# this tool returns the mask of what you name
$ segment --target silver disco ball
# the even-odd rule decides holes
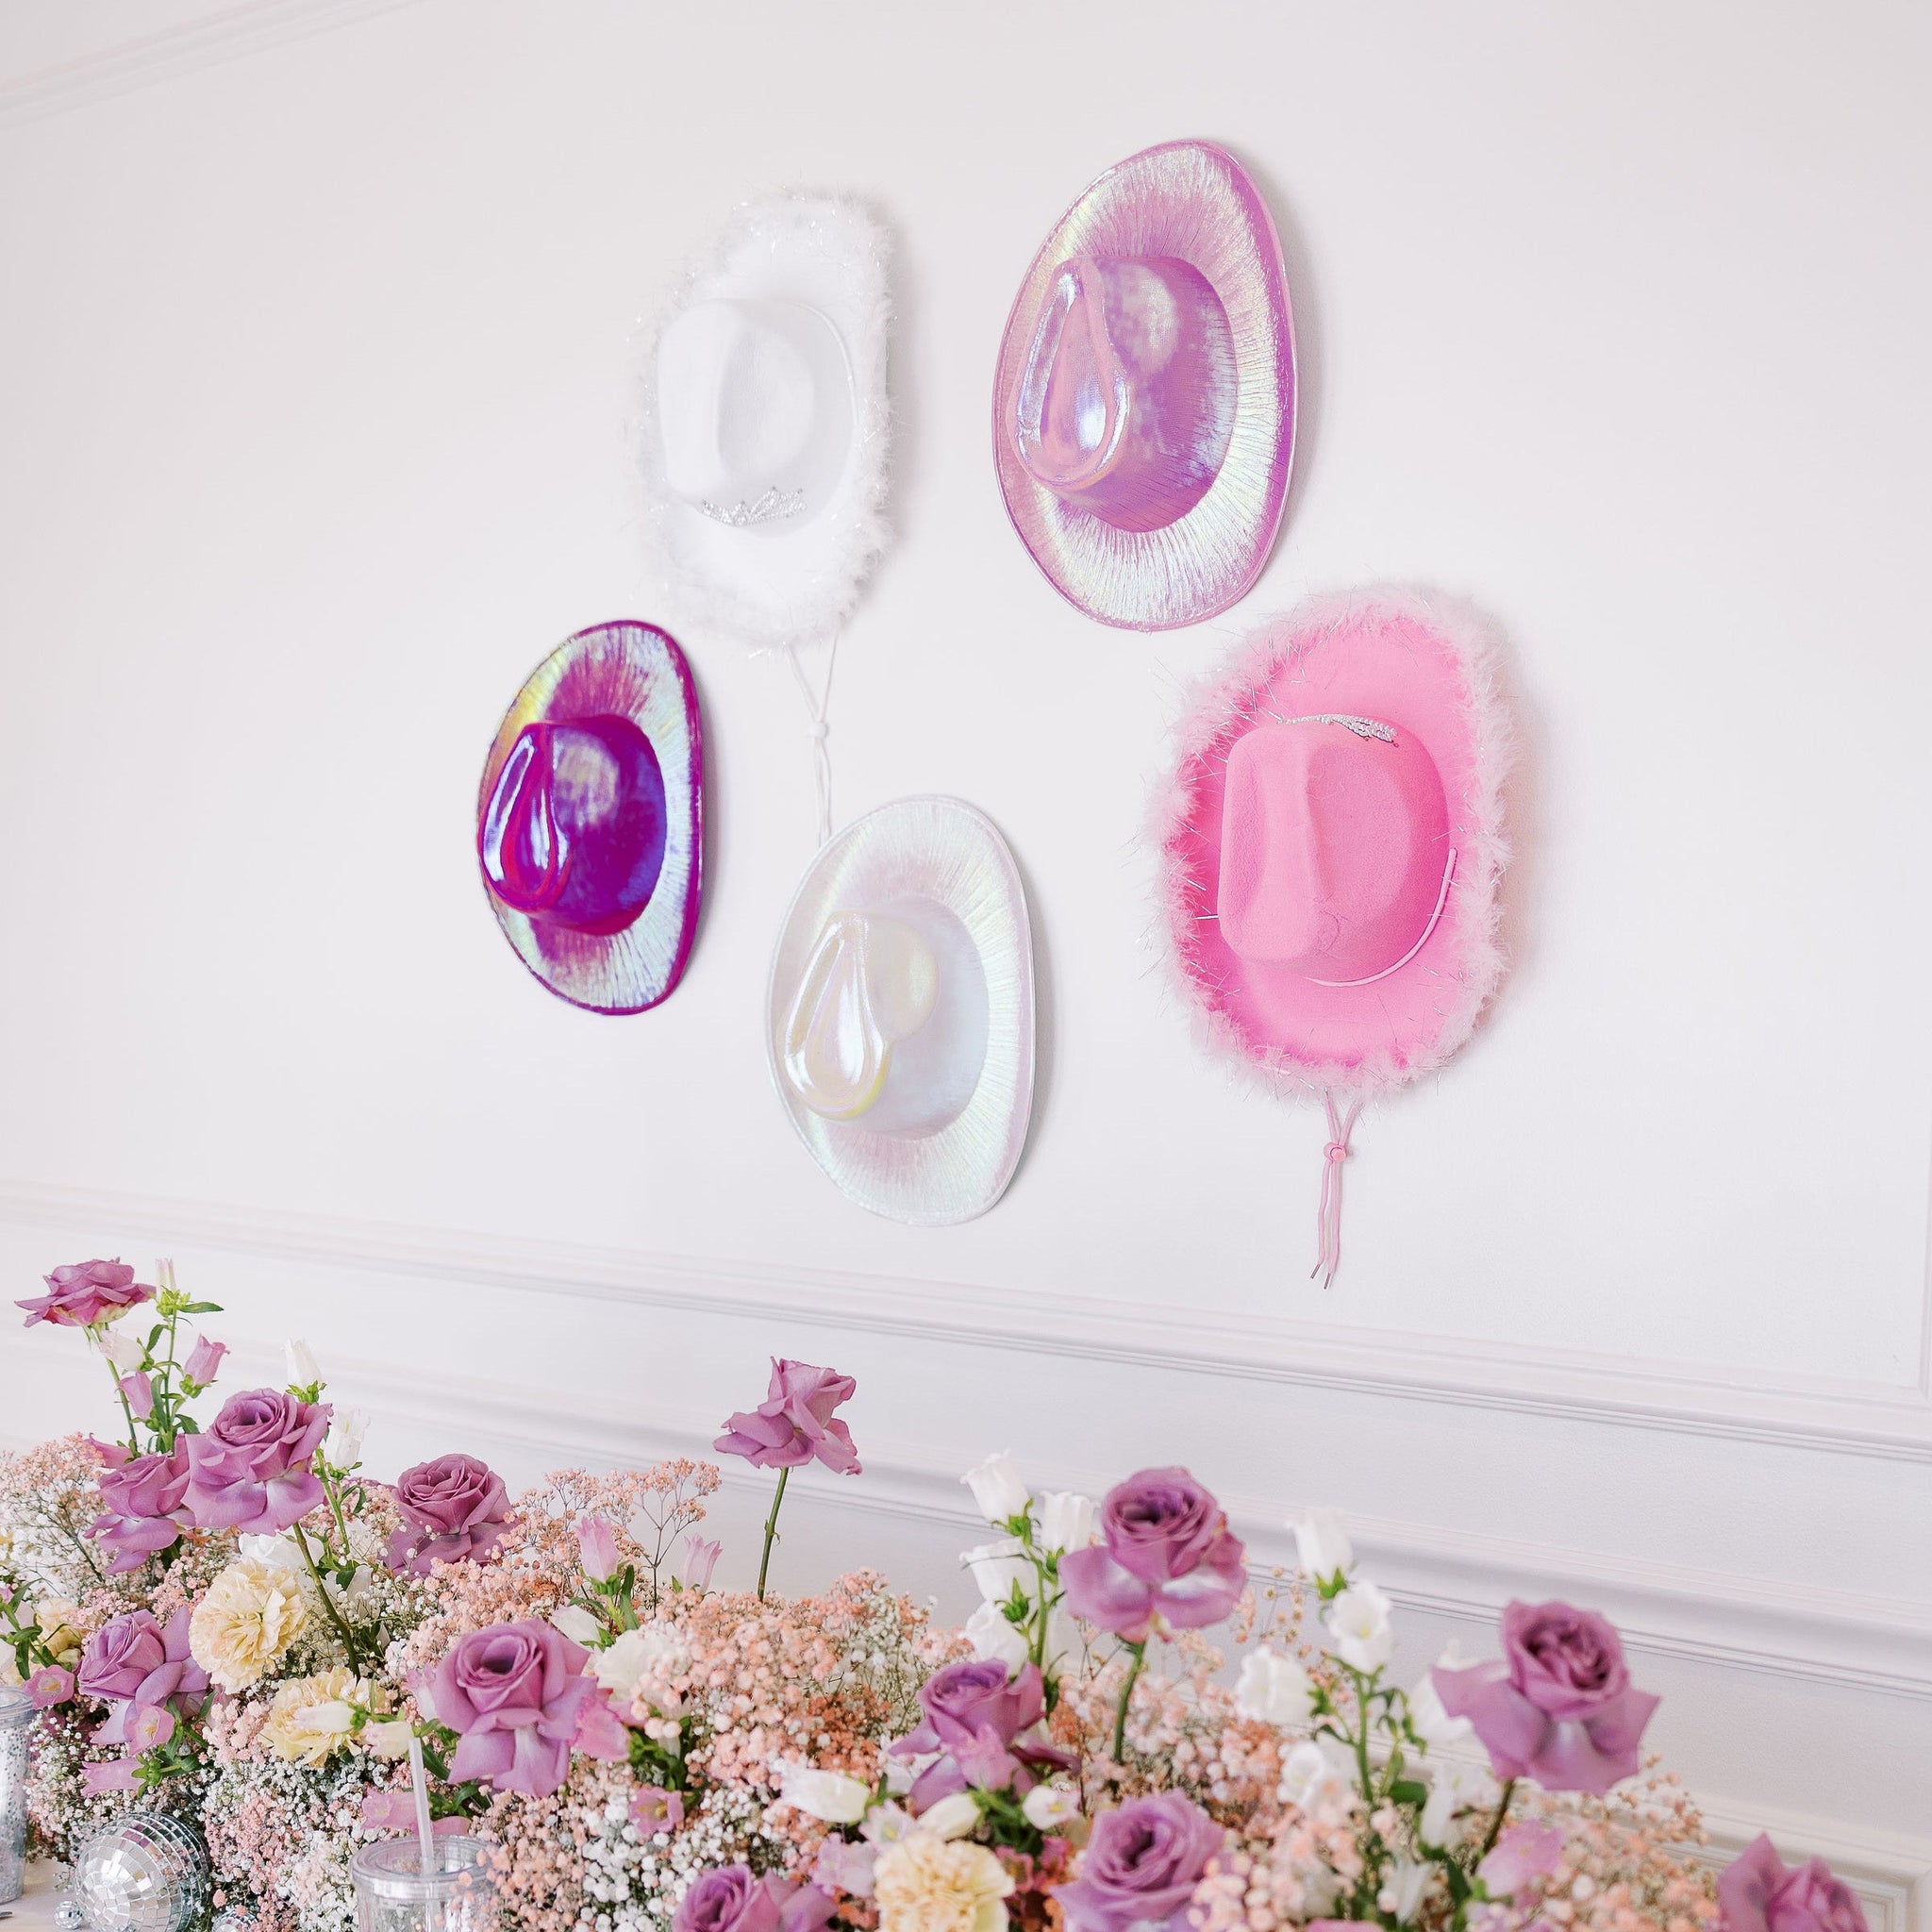
[[[177,1820],[161,1812],[137,1811],[97,1833],[82,1849],[75,1866],[74,1890],[90,1932],[188,1932],[206,1913],[209,1897],[209,1870],[206,1852],[197,1835]]]

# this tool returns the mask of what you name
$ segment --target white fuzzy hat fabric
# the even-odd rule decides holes
[[[696,635],[724,634],[754,649],[791,649],[833,637],[845,621],[889,537],[884,512],[890,423],[887,374],[891,311],[886,229],[867,209],[848,200],[802,196],[745,205],[684,275],[646,337],[638,438],[646,541],[672,622]],[[853,419],[841,470],[822,505],[790,524],[744,526],[674,488],[667,473],[666,428],[658,375],[667,328],[696,305],[715,302],[796,306],[825,319],[842,345]]]

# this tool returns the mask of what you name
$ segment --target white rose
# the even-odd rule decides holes
[[[1014,1584],[1018,1584],[1023,1594],[1030,1598],[1036,1581],[1033,1565],[1024,1553],[1024,1545],[1016,1539],[1009,1538],[978,1546],[962,1554],[960,1560],[971,1572],[985,1601],[998,1605],[1009,1600]]]
[[[856,1824],[863,1818],[872,1795],[871,1787],[855,1777],[795,1763],[781,1768],[781,1802],[824,1823],[842,1825]]]
[[[406,1721],[399,1720],[367,1724],[360,1734],[360,1741],[377,1757],[391,1760],[399,1759],[408,1756],[412,1736],[412,1726]],[[419,1705],[423,1702],[419,1693]]]
[[[975,1505],[989,1523],[1002,1524],[1026,1512],[1029,1501],[1028,1491],[1008,1453],[1003,1451],[988,1457],[960,1479],[972,1490]]]
[[[1278,1726],[1306,1724],[1312,1713],[1313,1687],[1307,1672],[1296,1660],[1267,1648],[1250,1652],[1243,1660],[1235,1690],[1236,1707],[1242,1716]]]
[[[1289,1525],[1295,1535],[1299,1566],[1306,1574],[1324,1582],[1352,1568],[1356,1556],[1338,1511],[1319,1508],[1290,1520]]]
[[[675,1634],[660,1626],[648,1626],[621,1633],[608,1647],[592,1655],[591,1665],[593,1676],[621,1704],[630,1705],[641,1681],[650,1674],[676,1676],[686,1662],[685,1649]]]
[[[1025,1635],[1003,1615],[998,1605],[985,1601],[975,1608],[963,1626],[963,1633],[972,1644],[976,1657],[997,1658],[1015,1671],[1026,1662],[1029,1655]]]
[[[142,1368],[145,1353],[141,1343],[126,1334],[111,1329],[104,1329],[97,1334],[97,1344],[102,1355],[124,1375]]]
[[[355,1468],[358,1462],[370,1418],[366,1410],[356,1407],[343,1407],[336,1410],[325,1439],[325,1453],[327,1462],[339,1469],[347,1470]]]
[[[958,1791],[941,1798],[926,1808],[917,1819],[918,1831],[945,1840],[961,1838],[976,1829],[980,1816],[978,1805],[970,1791]]]
[[[1354,1767],[1340,1756],[1340,1750],[1324,1740],[1307,1740],[1296,1745],[1284,1761],[1279,1787],[1279,1798],[1286,1805],[1304,1810],[1313,1810],[1326,1798],[1343,1795],[1349,1790]]]
[[[1491,1779],[1479,1766],[1450,1760],[1437,1768],[1417,1830],[1424,1843],[1443,1848],[1451,1845],[1453,1822],[1461,1811],[1493,1804],[1495,1793]]]
[[[1041,1499],[1039,1517],[1039,1542],[1043,1550],[1064,1552],[1087,1547],[1093,1540],[1097,1506],[1091,1498],[1077,1492],[1044,1492]]]
[[[287,1384],[291,1388],[305,1388],[320,1383],[322,1379],[319,1364],[306,1341],[291,1338],[285,1342],[285,1368]]]
[[[307,1568],[301,1554],[291,1538],[284,1535],[243,1535],[239,1540],[239,1553],[242,1558],[269,1567],[291,1570],[306,1575]]]
[[[1041,1831],[1050,1833],[1080,1815],[1080,1800],[1078,1792],[1065,1783],[1050,1782],[1037,1785],[1024,1798],[1022,1808],[1028,1822]]]
[[[1413,1861],[1398,1857],[1390,1867],[1376,1902],[1379,1908],[1393,1915],[1399,1924],[1406,1924],[1414,1919],[1431,1884],[1435,1868],[1427,1861]]]
[[[1335,1654],[1355,1670],[1370,1674],[1385,1667],[1392,1655],[1394,1642],[1390,1602],[1384,1592],[1371,1582],[1363,1581],[1350,1585],[1326,1606],[1324,1620]]]
[[[555,1627],[572,1641],[587,1647],[594,1647],[604,1628],[592,1615],[579,1605],[565,1604],[553,1612],[550,1620]]]

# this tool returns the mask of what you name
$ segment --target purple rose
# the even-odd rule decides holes
[[[189,1646],[190,1611],[183,1605],[163,1627],[143,1608],[113,1618],[87,1640],[76,1682],[82,1693],[110,1704],[110,1716],[93,1734],[98,1742],[126,1743],[128,1722],[146,1707],[171,1705],[176,1700],[199,1700],[208,1690],[208,1676],[193,1660]]]
[[[908,1794],[908,1806],[916,1816],[945,1796],[968,1789],[1031,1790],[1039,1768],[1071,1768],[1074,1759],[1036,1732],[1044,1716],[1043,1684],[1040,1668],[1029,1661],[1009,1682],[1006,1662],[991,1658],[958,1661],[936,1672],[917,1691],[924,1722],[891,1747],[891,1755],[907,1757],[943,1754],[922,1773]]]
[[[1505,1658],[1461,1670],[1435,1669],[1431,1679],[1448,1715],[1468,1719],[1488,1751],[1497,1778],[1533,1777],[1549,1791],[1574,1790],[1599,1795],[1639,1770],[1641,1737],[1659,1700],[1632,1687],[1617,1633],[1604,1617],[1554,1601],[1535,1607],[1511,1601],[1501,1617]]]
[[[833,1411],[856,1393],[856,1380],[828,1370],[783,1358],[774,1358],[767,1400],[755,1410],[730,1415],[713,1447],[720,1453],[741,1457],[759,1468],[793,1468],[816,1458],[836,1474],[860,1474],[860,1464],[846,1424],[834,1418]]]
[[[205,1388],[216,1379],[221,1361],[228,1351],[226,1344],[199,1336],[183,1368],[184,1378],[201,1388]]]
[[[482,1559],[502,1537],[509,1516],[508,1499],[502,1479],[476,1457],[457,1452],[405,1470],[397,1481],[394,1495],[407,1526],[392,1536],[388,1552],[389,1567],[397,1572],[427,1577],[434,1563]]]
[[[674,1915],[673,1932],[815,1932],[828,1922],[836,1909],[836,1901],[815,1887],[796,1887],[773,1875],[758,1877],[740,1864],[702,1872],[689,1886]]]
[[[127,1307],[153,1298],[155,1289],[135,1282],[133,1269],[120,1262],[98,1259],[59,1267],[44,1278],[49,1294],[15,1303],[27,1312],[26,1326],[42,1322],[91,1328]]]
[[[137,1570],[147,1556],[175,1545],[181,1530],[175,1518],[182,1504],[188,1478],[184,1435],[170,1453],[149,1455],[127,1460],[104,1472],[97,1482],[107,1510],[92,1523],[88,1535],[110,1552],[108,1570],[111,1575]]]
[[[1785,1868],[1768,1835],[1760,1835],[1720,1876],[1718,1890],[1723,1932],[1869,1932],[1865,1911],[1854,1891],[1835,1876],[1823,1859],[1815,1857],[1801,1867]]]
[[[285,1530],[324,1500],[324,1491],[310,1465],[326,1430],[331,1411],[327,1405],[307,1403],[283,1391],[264,1389],[240,1393],[226,1402],[207,1432],[185,1437],[190,1473],[182,1505],[196,1526],[269,1535]]]
[[[1185,1469],[1171,1467],[1140,1472],[1107,1493],[1098,1516],[1105,1542],[1068,1552],[1058,1561],[1067,1607],[1074,1614],[1131,1642],[1144,1642],[1158,1619],[1171,1627],[1200,1628],[1225,1619],[1246,1588],[1244,1545],[1229,1532],[1222,1506]]]
[[[1225,1832],[1180,1792],[1172,1791],[1130,1800],[1096,1819],[1075,1880],[1051,1889],[1061,1906],[1068,1932],[1122,1932],[1142,1923],[1167,1926],[1170,1932],[1188,1932],[1187,1907],[1209,1860],[1224,1847]]]
[[[593,1756],[625,1755],[628,1741],[614,1754],[597,1730],[581,1737],[587,1718],[596,1715],[593,1681],[583,1674],[589,1654],[546,1622],[527,1619],[492,1625],[459,1637],[433,1674],[430,1690],[437,1720],[461,1736],[449,1768],[452,1782],[485,1778],[496,1788],[543,1798],[564,1783],[572,1746],[579,1742]]]

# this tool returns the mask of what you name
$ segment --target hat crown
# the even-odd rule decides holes
[[[781,1075],[801,1103],[825,1119],[856,1124],[872,1132],[915,1137],[935,1133],[963,1111],[977,1084],[987,1047],[988,1011],[984,969],[966,931],[946,908],[931,902],[902,902],[873,911],[837,912],[823,926],[793,993],[782,1031]]]
[[[1235,954],[1251,963],[1286,968],[1324,985],[1349,985],[1378,978],[1413,955],[1440,916],[1453,862],[1447,803],[1436,762],[1415,734],[1377,721],[1323,716],[1260,725],[1241,736],[1227,755],[1217,903],[1222,936]]]
[[[1060,263],[1040,314],[1015,395],[1010,433],[1020,461],[1041,487],[1119,528],[1142,532],[1167,526],[1187,513],[1209,490],[1229,448],[1238,397],[1237,365],[1226,310],[1207,277],[1193,264],[1175,257],[1099,257],[1081,254]]]
[[[667,838],[666,794],[659,762],[648,738],[632,719],[613,714],[558,723],[540,722],[525,725],[504,760],[478,826],[478,854],[490,890],[507,906],[536,920],[586,934],[613,934],[630,924],[649,903],[662,868]]]
[[[852,375],[844,342],[828,318],[808,305],[787,300],[717,297],[692,304],[665,326],[657,358],[658,417],[667,482],[684,501],[713,520],[747,531],[783,531],[825,508],[843,472],[853,438],[855,407]]]

